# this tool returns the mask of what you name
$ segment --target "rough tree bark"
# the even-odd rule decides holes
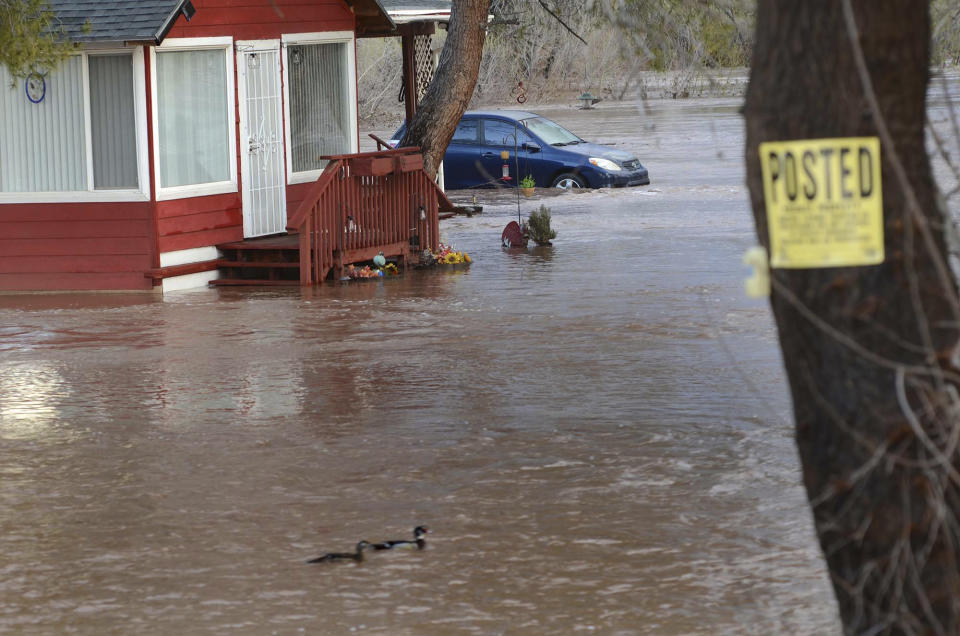
[[[886,261],[877,266],[773,271],[772,303],[793,399],[796,433],[805,485],[847,633],[960,633],[960,575],[958,571],[960,476],[957,384],[958,319],[956,283],[946,264],[946,231],[923,141],[930,33],[928,3],[914,0],[758,0],[756,40],[746,104],[748,181],[759,240],[769,248],[758,144],[764,141],[877,135],[881,142]]]
[[[477,80],[485,37],[490,0],[453,0],[447,38],[441,53],[436,72],[399,146],[420,146],[424,156],[424,168],[432,176],[436,176],[437,170],[456,128],[472,97]]]

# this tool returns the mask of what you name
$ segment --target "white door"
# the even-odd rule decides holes
[[[280,43],[276,40],[237,42],[238,95],[240,103],[240,138],[244,234],[247,238],[286,232],[285,170],[281,92]]]

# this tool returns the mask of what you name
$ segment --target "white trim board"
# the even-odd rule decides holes
[[[219,273],[217,269],[205,272],[201,272],[168,278],[164,278],[161,285],[162,292],[166,293],[207,287],[209,282],[219,278]]]
[[[208,246],[204,247],[194,248],[169,252],[160,253],[160,266],[161,268],[213,260],[219,258],[219,253],[215,246]]]

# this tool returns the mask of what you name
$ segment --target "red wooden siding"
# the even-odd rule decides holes
[[[189,23],[180,16],[167,37],[213,37],[231,35],[237,40],[279,39],[284,33],[304,33],[326,31],[355,31],[355,17],[342,0],[230,0],[194,0],[196,13]]]
[[[288,185],[286,190],[287,192],[287,213],[288,219],[297,209],[308,194],[313,186],[315,182],[309,182],[305,183]]]
[[[239,240],[243,239],[241,197],[240,193],[218,195],[171,200],[157,202],[157,223],[159,238],[159,249],[161,253],[192,248],[209,246],[224,242]]]
[[[155,259],[152,228],[153,202],[125,202],[121,203],[22,204],[0,204],[0,289],[20,291],[45,290],[102,290],[115,289],[148,290],[152,288],[150,280],[144,278],[143,273],[152,267]]]

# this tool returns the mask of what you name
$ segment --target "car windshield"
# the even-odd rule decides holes
[[[581,143],[583,140],[578,137],[558,124],[543,117],[537,117],[524,120],[522,123],[533,133],[539,137],[546,143],[555,146],[562,146]]]

